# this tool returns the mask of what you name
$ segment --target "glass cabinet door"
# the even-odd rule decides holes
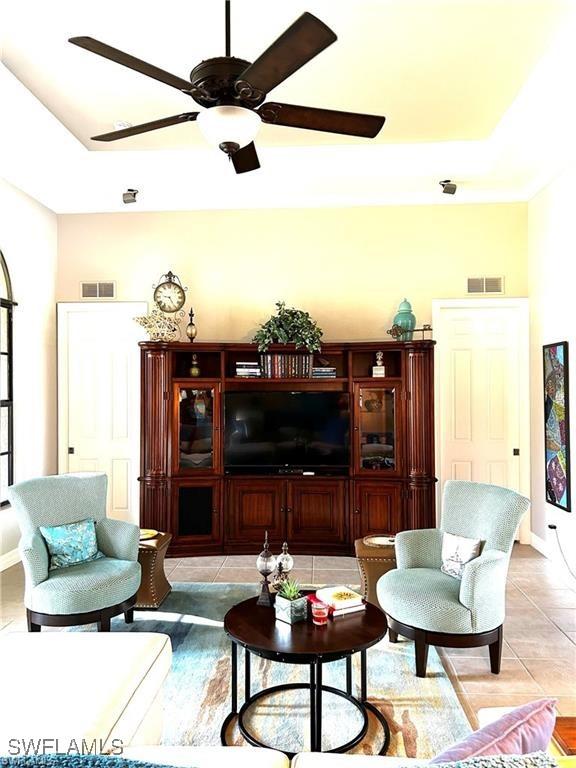
[[[396,436],[396,398],[397,392],[396,388],[377,387],[370,385],[356,385],[356,432],[357,470],[363,472],[384,471],[391,474],[398,470],[398,450]]]
[[[175,468],[177,472],[182,473],[209,472],[215,469],[217,422],[218,407],[216,403],[217,391],[214,386],[195,388],[187,386],[177,385],[176,394],[178,413],[177,435],[178,441],[175,452],[176,456]]]

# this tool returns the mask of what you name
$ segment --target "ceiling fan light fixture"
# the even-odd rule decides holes
[[[252,142],[258,133],[261,123],[260,116],[252,110],[242,107],[230,105],[223,105],[209,108],[199,113],[196,121],[203,136],[210,145],[218,147],[236,144],[238,148],[244,147]]]

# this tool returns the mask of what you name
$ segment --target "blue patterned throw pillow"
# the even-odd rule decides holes
[[[57,526],[46,527],[40,526],[41,533],[46,543],[50,556],[50,569],[62,568],[104,557],[97,547],[95,524],[94,519],[87,519],[78,522]]]

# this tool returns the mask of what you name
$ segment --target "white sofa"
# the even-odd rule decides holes
[[[228,765],[238,768],[398,768],[405,766],[412,768],[427,765],[428,760],[403,757],[317,753],[306,752],[298,754],[290,762],[283,753],[272,750],[243,747],[148,747],[134,746],[126,748],[123,756],[129,759],[149,761],[179,768],[215,768],[215,766]],[[510,710],[510,708],[489,708],[478,711],[478,720],[481,727],[497,719]]]
[[[123,758],[147,761],[180,768],[219,768],[224,765],[233,768],[295,768],[379,768],[398,768],[402,766],[416,767],[426,765],[428,761],[407,758],[319,753],[300,753],[291,761],[282,753],[274,750],[245,747],[129,747],[124,750]]]
[[[38,633],[14,633],[0,635],[0,658],[2,662],[2,693],[0,700],[0,755],[21,755],[26,748],[40,752],[74,751],[75,744],[82,751],[111,752],[117,744],[158,744],[162,729],[162,686],[171,664],[172,653],[170,639],[167,635],[151,633],[44,632]]]
[[[172,654],[170,639],[167,635],[154,633],[118,632],[111,633],[43,631],[39,633],[13,633],[0,636],[0,658],[2,662],[2,694],[0,698],[0,756],[21,754],[25,751],[52,752],[78,750],[115,754],[121,745],[124,757],[190,768],[214,768],[225,763],[240,768],[289,768],[290,762],[282,752],[244,747],[158,747],[163,727],[162,686],[171,666]]]
[[[244,746],[238,747],[225,747],[221,746],[205,747],[162,746],[144,747],[136,746],[125,748],[123,755],[126,759],[139,760],[183,768],[219,768],[226,766],[233,768],[289,768],[291,763],[284,753],[278,751]]]

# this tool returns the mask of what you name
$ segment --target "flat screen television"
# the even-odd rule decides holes
[[[349,394],[340,392],[283,391],[251,391],[247,392],[226,392],[224,398],[224,467],[226,472],[233,473],[267,472],[274,473],[307,471],[320,472],[344,471],[349,466],[350,440],[350,409]]]

